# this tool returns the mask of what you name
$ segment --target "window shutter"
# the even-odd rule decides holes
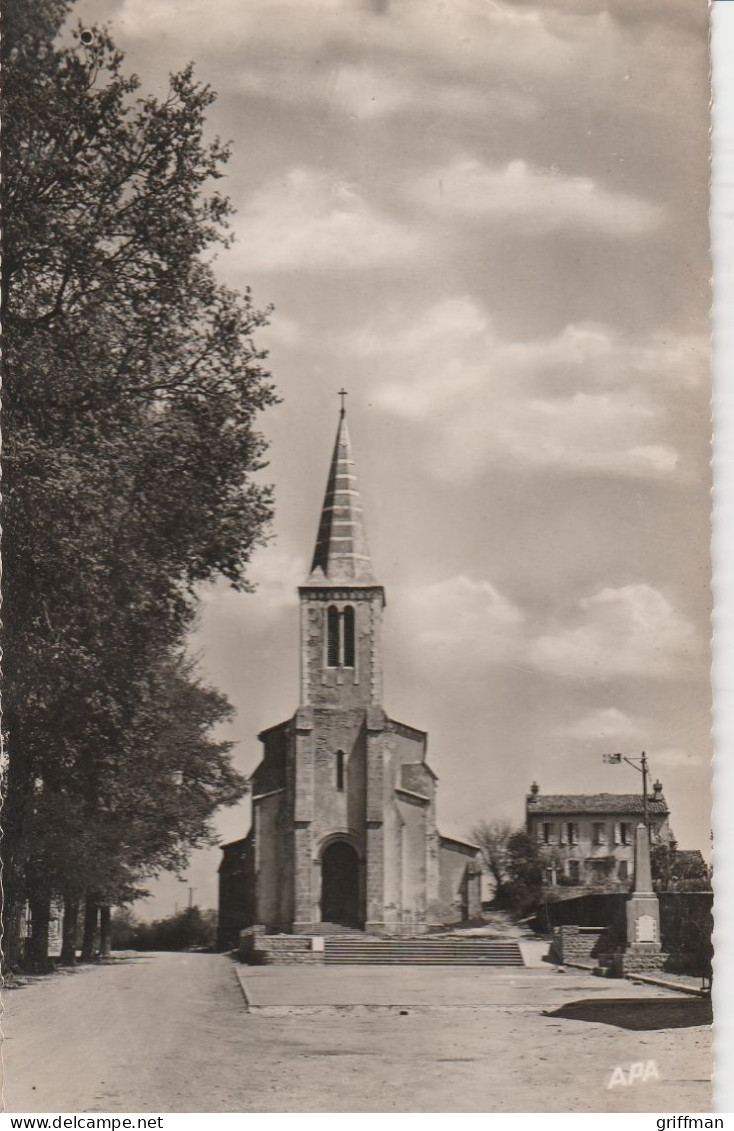
[[[355,612],[353,606],[346,606],[343,611],[343,663],[345,667],[354,668],[355,664]]]
[[[548,825],[548,843],[551,844],[555,843],[555,824],[551,822]]]
[[[614,827],[614,844],[619,846],[622,842],[621,835],[621,826],[619,822],[615,822]]]
[[[338,610],[335,606],[328,606],[326,617],[327,623],[327,667],[338,667],[340,662],[339,631],[340,633],[340,618]]]
[[[568,827],[565,822],[561,824],[561,831],[560,842],[562,846],[568,844]]]

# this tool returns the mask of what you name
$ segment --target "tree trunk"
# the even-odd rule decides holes
[[[44,894],[31,895],[30,903],[31,925],[31,936],[29,942],[27,954],[27,964],[30,970],[39,973],[48,972],[51,968],[51,963],[48,955],[49,937],[49,927],[51,915],[51,901],[49,896]]]
[[[0,955],[3,972],[17,969],[23,965],[23,927],[24,923],[23,910],[23,905],[9,898],[6,893],[5,906],[3,907],[2,948]]]
[[[100,906],[100,957],[109,957],[111,953],[111,907],[105,904]]]
[[[61,965],[74,965],[76,961],[77,937],[80,901],[78,896],[67,895],[64,901],[62,932]]]
[[[99,907],[91,898],[87,898],[85,906],[84,928],[83,939],[81,954],[81,961],[88,962],[94,959],[97,930]]]

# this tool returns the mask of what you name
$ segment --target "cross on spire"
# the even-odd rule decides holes
[[[341,398],[340,415],[344,416],[346,411],[345,406],[345,398],[348,394],[347,390],[343,388],[338,391],[339,398]]]

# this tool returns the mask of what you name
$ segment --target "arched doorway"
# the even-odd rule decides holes
[[[321,861],[321,916],[322,922],[354,927],[362,927],[359,912],[359,861],[357,852],[352,845],[345,841],[338,840],[331,843],[324,849]]]

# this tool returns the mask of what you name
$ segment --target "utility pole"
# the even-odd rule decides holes
[[[648,839],[651,843],[651,828],[650,828],[647,784],[649,768],[646,752],[642,751],[640,756],[634,757],[629,757],[620,753],[604,754],[601,759],[607,764],[619,764],[623,761],[634,768],[642,774],[643,821],[647,831]]]
[[[188,892],[188,907],[191,911],[193,904],[193,895],[196,889],[192,887],[189,887]]]

